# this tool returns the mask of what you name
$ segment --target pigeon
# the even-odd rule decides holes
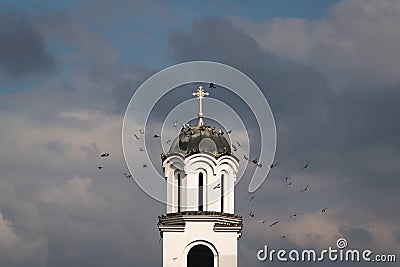
[[[111,154],[107,153],[104,153],[99,156],[101,157],[107,157]]]
[[[245,198],[249,200],[250,203],[254,198],[256,196],[252,195],[254,196],[247,197]]]
[[[293,184],[293,181],[292,181],[288,183],[287,182],[286,186],[289,186]]]
[[[292,180],[294,178],[288,177],[286,177],[285,180],[286,183],[288,183],[288,180]]]
[[[309,164],[309,162],[305,163],[307,164],[301,169],[303,170],[307,168],[308,168]]]
[[[279,164],[277,163],[272,163],[270,166],[271,170],[274,166],[275,167]]]
[[[307,191],[308,187],[308,183],[307,185],[304,189],[300,190],[300,192],[304,192]]]
[[[252,164],[253,162],[256,166],[261,168],[262,166],[262,164],[258,162],[258,159],[256,158],[252,160]]]
[[[132,175],[124,172],[124,176],[128,179],[131,179],[132,177]]]
[[[279,221],[276,221],[274,222],[270,225],[268,226],[271,227],[279,223]]]
[[[215,83],[209,83],[209,88],[215,89],[217,87],[213,84]]]

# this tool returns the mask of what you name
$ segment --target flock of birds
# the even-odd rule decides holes
[[[294,182],[295,178],[295,176],[286,176],[284,179],[285,186],[292,186]],[[267,224],[267,228],[271,228],[275,226],[281,222],[280,220],[274,220]],[[309,168],[311,162],[307,162],[299,171],[303,171],[308,168]],[[250,195],[252,196],[247,196],[246,198],[251,204],[255,198],[255,195]],[[294,218],[299,216],[303,213],[301,212],[297,212],[297,213],[292,214],[288,217],[290,218]],[[302,189],[298,191],[300,192],[307,192],[309,188],[309,184],[308,184]],[[251,161],[259,167],[262,167],[262,163],[261,165],[257,160],[258,159],[255,159]],[[255,214],[253,209],[251,209],[248,215],[252,218],[254,218]],[[255,221],[258,223],[265,224],[266,224],[268,220],[263,219]],[[290,236],[292,235],[289,234],[288,234],[281,235],[280,239],[285,239]],[[274,168],[274,167],[278,166],[278,163],[273,163],[269,165],[270,169]],[[323,208],[322,210],[321,208],[321,213],[326,213],[328,208]],[[242,156],[247,160],[249,159],[245,155]]]
[[[251,159],[245,154],[243,154],[243,158],[248,161],[255,165],[256,167],[261,168],[263,167],[263,164],[259,162],[258,158]],[[288,176],[284,178],[285,186],[289,187],[293,185],[295,179],[294,176]],[[139,131],[133,133],[133,136],[136,141],[141,140],[145,132],[141,129],[137,130]],[[236,143],[232,143],[231,146],[236,153],[241,146],[240,142],[236,140]],[[266,225],[268,228],[272,228],[281,222],[280,220],[276,220]],[[127,180],[132,180],[132,174],[128,171],[122,173]],[[274,162],[268,165],[271,170],[279,165],[279,162]],[[110,156],[111,153],[105,152],[100,154],[100,158],[106,158]],[[255,198],[255,195],[252,195],[245,198],[251,203],[252,203]],[[298,216],[302,214],[302,212],[296,212],[298,213],[291,214],[288,218],[293,218]],[[311,166],[309,161],[299,171],[303,171]],[[252,218],[256,217],[255,216],[253,209],[251,209],[248,215]],[[308,183],[300,192],[307,192],[309,187]],[[209,89],[215,89],[216,87],[214,83],[209,83]],[[284,234],[286,235],[281,235],[280,239],[285,239],[292,235],[288,234]],[[264,219],[260,220],[255,221],[262,224],[264,224],[268,222]],[[178,121],[177,120],[173,121],[173,127],[178,127]],[[213,187],[214,190],[220,188],[221,184],[217,184],[217,185]],[[154,134],[152,138],[160,138],[160,134]],[[139,152],[145,152],[145,149],[143,147],[139,147]],[[320,213],[326,213],[328,208],[323,208]],[[169,146],[173,140],[169,139],[166,142]],[[99,165],[97,169],[101,170],[104,168],[103,165]],[[142,167],[144,168],[148,168],[148,164],[143,164]],[[184,128],[191,125],[188,124],[184,124],[183,127]],[[232,133],[232,129],[227,131],[228,134]]]

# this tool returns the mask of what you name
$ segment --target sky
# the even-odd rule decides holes
[[[0,172],[0,266],[58,266],[161,266],[162,252],[156,217],[166,212],[165,205],[151,198],[134,181],[125,179],[126,166],[122,150],[121,130],[125,111],[134,92],[147,79],[164,68],[187,61],[206,60],[224,63],[241,71],[255,81],[268,101],[275,118],[277,137],[275,161],[280,163],[271,172],[251,203],[246,200],[249,177],[243,177],[235,188],[235,212],[244,218],[243,234],[239,241],[238,266],[282,266],[279,262],[267,263],[258,261],[255,253],[265,245],[275,248],[324,249],[335,244],[338,238],[345,237],[351,248],[370,249],[376,253],[400,255],[400,216],[398,212],[400,181],[400,126],[398,122],[400,91],[400,2],[395,0],[318,0],[216,1],[141,1],[77,0],[59,2],[51,1],[16,1],[0,0]],[[191,90],[187,98],[161,101],[151,117],[156,124],[179,102],[190,98]],[[232,105],[237,110],[245,110],[238,100],[215,89],[218,99]],[[257,220],[281,221],[271,229]],[[285,176],[294,176],[293,185],[285,186]],[[370,266],[397,266],[390,263],[371,263]],[[98,157],[102,152],[110,152],[108,159]],[[159,148],[159,144],[148,144],[151,151]],[[166,131],[173,136],[175,128],[171,125]],[[343,265],[326,262],[318,265],[335,266]],[[249,123],[249,133],[256,130],[254,124]],[[250,209],[255,213],[254,219],[248,216]],[[299,192],[308,183],[308,192]],[[310,167],[300,171],[307,161]],[[153,164],[162,164],[157,157]],[[289,217],[300,211],[300,216]],[[314,266],[308,262],[299,265]],[[143,176],[156,174],[143,172]]]

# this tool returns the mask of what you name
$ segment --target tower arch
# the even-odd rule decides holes
[[[185,259],[183,266],[192,267],[218,267],[218,252],[213,244],[204,240],[196,240],[187,245],[184,250],[183,255]]]

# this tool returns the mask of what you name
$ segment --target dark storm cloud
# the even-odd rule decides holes
[[[36,74],[50,71],[54,69],[55,65],[54,57],[47,50],[46,45],[42,35],[34,26],[33,20],[25,13],[18,10],[13,9],[0,14],[0,69],[3,77],[15,79],[25,77],[32,74]]]
[[[328,111],[332,106],[332,94],[323,77],[316,70],[291,62],[285,62],[273,55],[265,52],[246,34],[236,29],[227,21],[215,19],[210,19],[194,22],[190,33],[175,33],[171,35],[170,42],[174,53],[178,59],[183,61],[196,59],[217,61],[225,63],[242,70],[254,80],[264,93],[270,105],[275,116],[278,129],[278,141],[280,146],[290,146],[292,153],[297,153],[310,141],[316,142],[321,141],[314,138],[317,133],[319,138],[323,137],[319,131],[328,130],[326,127],[330,120]],[[298,138],[289,140],[293,133],[301,134]],[[285,126],[291,125],[290,130]]]
[[[369,230],[362,227],[356,226],[357,227],[350,226],[346,226],[348,227],[342,227],[340,230],[343,235],[344,236],[348,239],[351,240],[352,244],[351,245],[352,247],[363,248],[367,246],[373,246],[374,242],[372,234]]]
[[[169,38],[173,53],[178,61],[197,60],[211,60],[228,64],[243,71],[257,83],[268,100],[276,119],[278,140],[276,160],[281,162],[281,167],[271,173],[267,181],[257,194],[259,204],[253,203],[261,216],[266,216],[272,220],[283,216],[292,210],[307,210],[318,214],[323,206],[338,211],[337,216],[331,218],[336,228],[337,234],[349,223],[356,226],[345,231],[357,243],[364,241],[373,246],[371,234],[376,238],[386,228],[382,225],[374,228],[374,224],[380,224],[382,220],[387,224],[394,225],[398,224],[400,217],[389,208],[398,198],[400,183],[396,177],[400,170],[396,163],[400,158],[400,145],[399,141],[400,125],[396,123],[396,114],[400,114],[400,106],[396,104],[400,98],[400,92],[394,87],[354,87],[350,90],[345,91],[332,88],[324,75],[313,68],[294,61],[284,60],[270,53],[261,50],[254,40],[245,33],[238,30],[227,21],[212,18],[193,22],[189,31],[172,33]],[[282,184],[283,177],[291,174],[297,176],[295,183],[299,187],[310,184],[310,192],[301,199],[294,191],[288,191]],[[249,180],[243,179],[237,188],[238,211],[245,214],[249,208],[243,200]],[[304,173],[298,171],[307,161],[311,161],[311,169]],[[370,216],[376,216],[376,221],[365,220]],[[312,234],[315,238],[315,245],[319,242],[316,234]],[[391,250],[397,251],[398,247]]]

